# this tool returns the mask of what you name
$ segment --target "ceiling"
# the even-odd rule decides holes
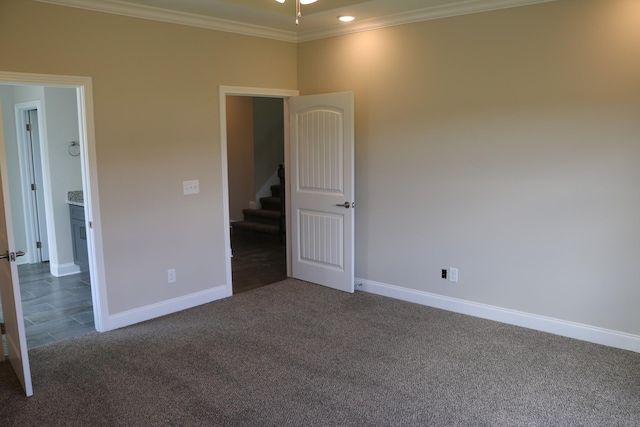
[[[283,5],[274,0],[35,0],[37,1],[98,11],[232,32],[292,42],[301,42],[371,29],[426,20],[546,2],[556,0],[319,0],[315,3],[301,6],[302,17],[299,25],[295,25],[295,0],[287,0]],[[352,15],[357,19],[350,23],[342,23],[336,18],[341,15]]]

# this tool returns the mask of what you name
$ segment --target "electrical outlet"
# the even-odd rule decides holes
[[[441,272],[441,278],[443,279],[447,279],[447,269],[442,269]]]
[[[456,283],[458,282],[458,268],[449,268],[449,281]]]
[[[170,284],[175,283],[176,281],[176,270],[174,269],[171,269],[167,270],[167,283]]]
[[[199,192],[199,180],[191,180],[189,181],[183,181],[183,194],[186,195],[198,194]]]

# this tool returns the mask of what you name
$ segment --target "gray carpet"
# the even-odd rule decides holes
[[[4,426],[97,426],[172,425],[243,426],[640,426],[640,354],[596,345],[363,293],[351,295],[298,281],[289,280],[169,316],[103,334],[94,333],[30,350],[35,396],[25,399],[7,363],[0,363],[0,424]]]

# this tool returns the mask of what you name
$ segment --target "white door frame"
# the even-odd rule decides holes
[[[52,75],[8,72],[0,71],[0,84],[9,85],[29,85],[63,87],[76,89],[78,106],[79,138],[83,189],[85,204],[85,220],[88,224],[87,231],[87,243],[89,255],[89,262],[95,327],[97,331],[104,332],[107,325],[108,315],[106,287],[98,191],[97,166],[93,105],[92,79],[89,77]],[[6,157],[6,152],[0,149],[0,156]]]
[[[39,134],[40,142],[40,147],[46,147],[46,130],[43,126],[45,121],[44,117],[42,104],[40,100],[35,100],[16,104],[14,105],[16,126],[16,134],[18,142],[18,149],[20,164],[21,189],[23,201],[23,206],[25,217],[26,235],[27,239],[26,256],[19,261],[18,265],[25,263],[35,263],[39,261],[36,252],[35,236],[36,232],[35,209],[32,195],[29,189],[23,184],[31,181],[29,174],[31,166],[28,164],[31,156],[28,152],[25,137],[25,131],[26,121],[24,116],[26,111],[33,110],[37,110],[39,124],[40,130]],[[44,210],[47,220],[49,224],[48,210],[50,209],[50,193],[43,188],[39,190],[44,192],[45,206],[40,207]],[[49,231],[47,231],[47,236],[41,236],[41,239],[46,238],[50,244]]]
[[[229,193],[228,172],[227,129],[226,96],[265,97],[280,98],[284,100],[284,139],[285,187],[290,182],[289,171],[289,112],[287,98],[299,95],[299,91],[295,90],[229,86],[219,86],[219,95],[220,124],[221,142],[221,162],[223,197],[223,227],[225,239],[225,256],[227,296],[232,296],[231,243],[229,229],[230,220],[229,215]],[[291,272],[290,255],[290,233],[286,232],[286,239],[287,276]],[[285,200],[286,220],[286,230],[290,229],[289,200],[288,196]]]

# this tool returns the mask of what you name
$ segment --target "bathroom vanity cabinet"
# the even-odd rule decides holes
[[[69,204],[70,214],[74,263],[79,266],[81,272],[85,272],[89,270],[87,241],[87,233],[84,214],[84,206]]]

